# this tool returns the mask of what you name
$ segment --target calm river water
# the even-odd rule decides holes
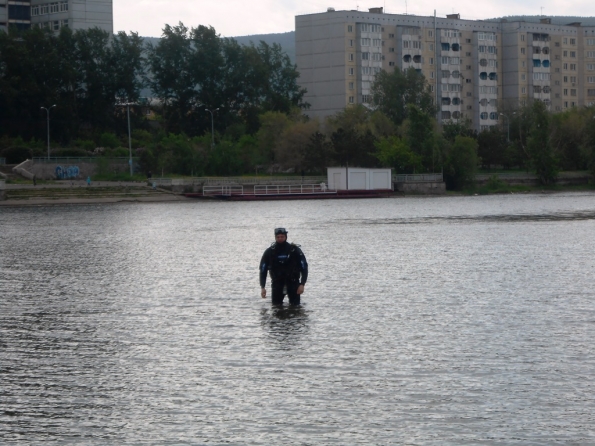
[[[209,202],[0,208],[0,444],[391,444],[422,445],[595,444],[595,193],[239,203]],[[273,227],[287,226],[290,240],[300,244],[311,266],[301,311],[275,309],[259,296],[258,263],[265,248],[273,241]]]

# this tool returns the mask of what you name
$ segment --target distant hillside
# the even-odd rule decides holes
[[[285,33],[267,34],[233,37],[240,45],[250,45],[251,41],[255,46],[261,41],[263,41],[269,45],[276,43],[280,45],[285,53],[289,56],[290,60],[295,63],[295,31],[291,31]],[[145,42],[155,45],[159,42],[160,38],[152,37],[144,37]]]
[[[233,37],[237,42],[243,45],[250,45],[251,41],[255,46],[261,41],[263,41],[269,45],[276,43],[280,45],[290,58],[293,64],[295,61],[295,31],[289,31],[291,32],[272,34],[266,34],[246,36]]]
[[[571,23],[579,22],[583,26],[595,26],[595,17],[562,16],[505,16],[498,18],[487,19],[484,21],[499,22],[504,19],[509,22],[520,21],[530,22],[535,23],[539,23],[540,19],[547,18],[551,19],[551,23],[555,25],[567,25]]]

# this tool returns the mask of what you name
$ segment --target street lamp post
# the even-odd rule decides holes
[[[210,110],[208,109],[205,110],[210,113],[212,118],[212,150],[214,147],[214,118],[213,111]],[[218,111],[219,109],[220,108],[216,108],[214,111]]]
[[[42,109],[46,111],[47,117],[47,152],[48,156],[47,157],[49,162],[50,156],[50,110],[55,107],[56,107],[56,104],[53,105],[47,108],[43,107],[39,108]]]
[[[500,115],[506,118],[507,122],[507,142],[510,143],[510,120],[508,116],[509,115],[503,114],[505,113],[500,113]],[[515,114],[514,112],[513,115]]]
[[[129,169],[130,175],[132,178],[133,172],[132,154],[131,145],[131,134],[130,113],[130,107],[131,105],[135,105],[135,103],[133,103],[127,102],[119,105],[128,107],[127,108],[127,115],[128,131],[129,153]]]

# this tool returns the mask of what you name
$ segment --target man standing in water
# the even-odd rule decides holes
[[[266,299],[266,282],[267,272],[270,272],[272,284],[272,305],[282,305],[285,295],[288,295],[290,305],[295,306],[300,305],[300,296],[304,291],[304,286],[307,280],[308,274],[308,265],[305,257],[299,246],[292,243],[287,243],[287,231],[284,227],[274,229],[275,241],[263,254],[260,264],[260,275],[261,297]]]

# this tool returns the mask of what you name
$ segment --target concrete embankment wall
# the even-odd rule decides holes
[[[394,190],[398,192],[416,194],[422,194],[426,195],[435,194],[446,194],[446,188],[444,182],[394,182]]]
[[[0,201],[5,200],[6,198],[5,184],[5,180],[1,179],[0,180]]]
[[[74,159],[72,160],[60,160],[56,162],[36,162],[32,160],[27,160],[13,168],[13,172],[33,181],[33,178],[48,180],[63,179],[84,179],[89,176],[93,177],[97,173],[98,165],[95,161]],[[118,160],[107,160],[105,168],[109,173],[125,173],[129,171],[129,166],[126,161]]]
[[[481,186],[486,184],[490,181],[492,177],[496,177],[501,182],[511,186],[540,186],[541,184],[537,176],[530,173],[521,173],[507,174],[485,174],[477,175],[476,180],[477,185]],[[589,172],[560,172],[555,182],[558,185],[574,185],[589,184],[593,177],[591,176]]]

